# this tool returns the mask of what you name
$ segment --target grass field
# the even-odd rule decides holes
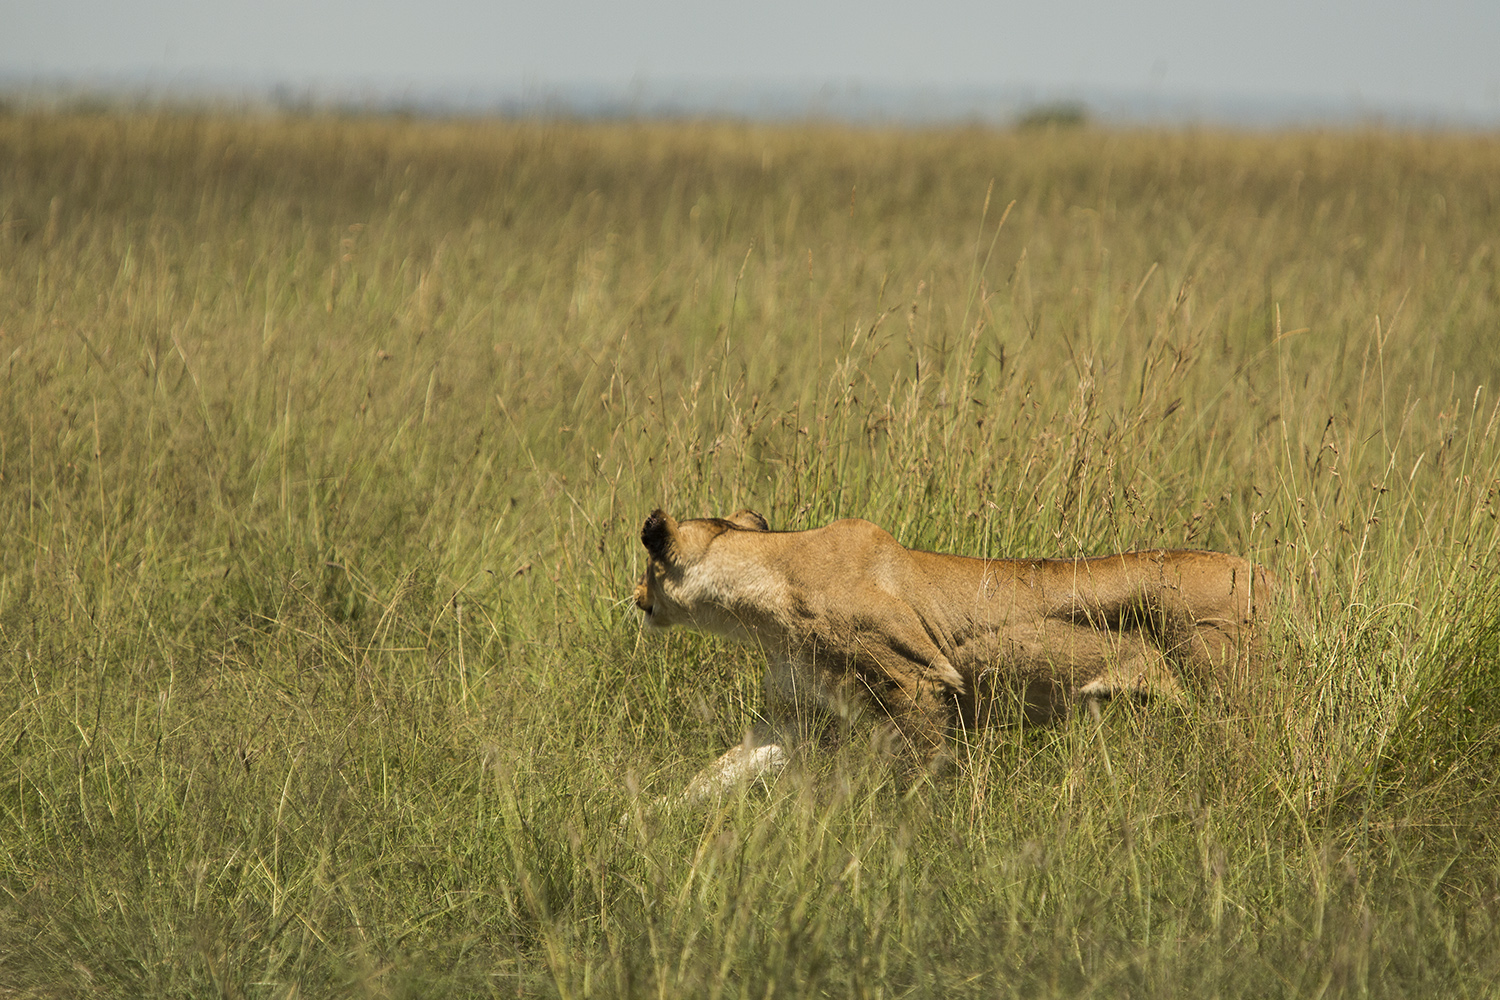
[[[1500,137],[1370,132],[1247,135],[1054,129],[893,131],[710,124],[453,123],[371,119],[39,114],[10,110],[0,127],[0,996],[1318,997],[1500,994],[1500,520]],[[741,736],[759,704],[756,654],[688,633],[643,637],[628,596],[641,566],[640,523],[655,505],[689,517],[753,507],[784,529],[862,515],[913,546],[983,555],[1092,554],[1145,545],[1226,548],[1274,567],[1290,598],[1273,626],[1274,668],[1243,704],[1107,710],[1102,723],[969,734],[958,773],[908,790],[885,780],[865,741],[805,755],[777,782],[695,812],[656,805]]]

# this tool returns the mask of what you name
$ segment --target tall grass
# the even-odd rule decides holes
[[[1500,608],[1498,141],[1490,136],[850,130],[713,124],[486,123],[8,113],[0,126],[0,989],[16,995],[1140,995],[1493,995],[1500,972],[1500,869],[1495,834]],[[778,528],[869,517],[909,545],[987,555],[1096,553],[1157,544],[1232,549],[1273,567],[1286,585],[1273,670],[1246,706],[1107,712],[1103,724],[960,735],[960,773],[906,793],[885,782],[861,740],[804,757],[776,783],[695,812],[655,805],[741,735],[759,705],[757,655],[688,633],[644,640],[627,599],[640,565],[639,523],[658,504],[684,517],[756,507]]]

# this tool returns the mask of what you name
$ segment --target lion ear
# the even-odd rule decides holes
[[[670,562],[670,556],[675,548],[678,534],[678,523],[661,509],[655,509],[644,523],[641,534],[641,542],[653,557]]]
[[[747,509],[742,509],[729,518],[728,522],[744,530],[763,531],[769,531],[769,525],[766,519],[757,512]]]

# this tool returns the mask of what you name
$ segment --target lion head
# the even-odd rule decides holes
[[[640,538],[648,554],[647,567],[634,592],[634,603],[644,612],[646,625],[660,629],[678,624],[703,624],[700,620],[716,589],[711,574],[704,571],[709,562],[714,544],[724,533],[737,531],[768,532],[770,527],[764,517],[752,510],[741,510],[729,518],[706,518],[677,521],[661,509],[655,509],[644,523]]]

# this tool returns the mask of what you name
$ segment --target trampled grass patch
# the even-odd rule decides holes
[[[1094,129],[892,131],[720,124],[449,122],[196,115],[68,116],[11,111],[0,122],[0,988],[16,995],[1076,996],[1490,996],[1500,975],[1500,870],[1495,843],[1500,512],[1498,140],[1485,135],[1129,133]],[[1275,568],[1289,598],[1274,627],[1274,667],[1243,703],[1105,711],[1103,724],[959,734],[957,773],[905,788],[858,737],[799,758],[780,780],[700,811],[659,805],[743,732],[759,705],[757,654],[691,634],[642,637],[631,605],[642,519],[657,505],[687,517],[754,507],[779,528],[866,516],[908,545],[980,555],[1068,555],[1159,545],[1230,549]]]

